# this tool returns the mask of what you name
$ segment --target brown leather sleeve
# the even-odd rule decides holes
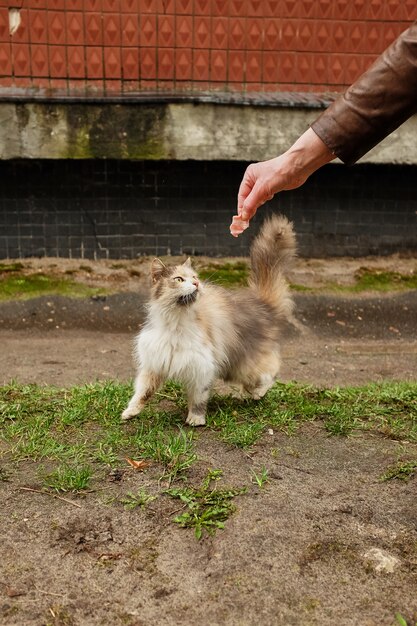
[[[398,39],[382,53],[370,68],[339,98],[328,107],[311,126],[315,133],[319,136],[335,155],[347,164],[352,164],[398,127],[417,110],[417,21],[412,26],[402,33]]]

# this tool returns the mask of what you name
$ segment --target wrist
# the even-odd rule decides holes
[[[313,130],[310,128],[288,149],[287,154],[289,161],[292,165],[294,175],[302,175],[306,178],[320,167],[336,158],[336,156]]]

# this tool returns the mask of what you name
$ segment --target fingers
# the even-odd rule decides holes
[[[230,231],[233,236],[237,237],[245,230],[249,227],[249,222],[255,214],[259,206],[265,202],[268,198],[263,198],[262,190],[258,180],[257,172],[254,165],[250,165],[246,170],[238,192],[238,215],[233,216],[232,224],[230,226]]]
[[[246,170],[238,191],[238,214],[240,214],[246,199],[251,192],[256,181],[256,177],[251,174],[251,165]]]
[[[240,216],[245,220],[249,220],[253,218],[256,213],[258,208],[273,196],[266,192],[261,183],[257,180],[241,206]]]
[[[234,217],[230,228],[231,234],[237,237],[240,234],[249,226],[249,222],[254,216],[260,206],[273,197],[270,184],[271,174],[270,162],[262,162],[255,164],[251,164],[246,170],[238,191],[238,215]]]

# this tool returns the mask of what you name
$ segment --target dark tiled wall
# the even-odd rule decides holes
[[[0,257],[54,256],[96,258],[133,258],[139,255],[189,254],[218,256],[247,254],[250,241],[264,215],[271,211],[281,211],[295,222],[301,256],[388,254],[393,252],[417,251],[417,168],[413,166],[384,166],[358,165],[351,168],[330,164],[318,172],[300,189],[282,193],[260,210],[252,228],[237,240],[229,235],[229,224],[236,205],[237,190],[247,163],[242,162],[114,161],[35,161],[18,160],[0,162]]]

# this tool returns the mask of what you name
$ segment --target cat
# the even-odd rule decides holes
[[[292,316],[293,304],[285,277],[285,273],[295,256],[296,244],[292,224],[283,216],[275,215],[265,220],[250,249],[251,269],[247,288],[230,290],[200,280],[189,259],[182,264],[167,268],[159,259],[154,259],[151,270],[152,288],[145,322],[135,341],[135,358],[138,368],[134,394],[122,415],[122,421],[127,420],[139,414],[147,402],[168,378],[184,384],[188,398],[188,416],[185,423],[194,426],[204,425],[207,405],[212,387],[216,379],[238,383],[255,399],[261,398],[276,381],[280,367],[279,341],[283,322]]]

